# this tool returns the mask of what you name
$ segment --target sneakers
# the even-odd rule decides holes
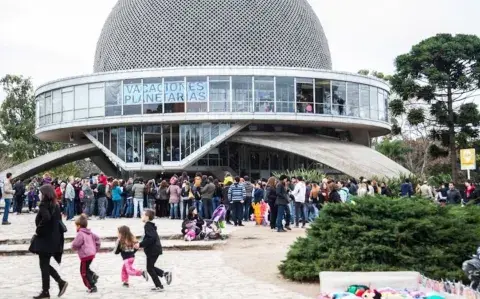
[[[93,288],[87,290],[87,293],[96,293],[98,291],[96,286],[91,287]]]
[[[2,222],[2,225],[11,225],[11,223],[9,222]]]
[[[123,282],[123,287],[128,288],[129,288],[129,283],[127,282]]]
[[[170,272],[165,272],[164,276],[166,281],[167,285],[170,285],[172,281],[172,273]]]
[[[164,290],[163,286],[159,286],[161,287],[156,287],[151,289],[151,291],[156,292],[164,292]]]
[[[92,281],[94,285],[96,285],[98,281],[99,277],[95,272],[92,277]]]
[[[148,283],[149,276],[148,278],[148,273],[145,271],[142,272],[142,276]]]
[[[290,226],[285,226],[286,229],[291,231],[292,229],[291,230]]]
[[[64,281],[63,281],[59,283],[58,282],[59,288],[58,298],[59,297],[61,297],[65,292],[68,286],[68,282]]]
[[[50,299],[50,296],[48,291],[42,291],[38,296],[34,296],[33,299]]]

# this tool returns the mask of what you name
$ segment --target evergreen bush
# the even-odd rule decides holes
[[[291,247],[286,258],[279,267],[280,271],[286,278],[298,281],[318,281],[320,271],[390,271],[411,270],[418,271],[431,278],[436,279],[446,278],[460,280],[465,279],[461,267],[463,261],[471,256],[480,244],[480,208],[476,206],[468,207],[453,206],[441,207],[421,198],[401,198],[368,197],[355,199],[355,204],[326,204],[317,219],[307,231],[307,237],[299,238]]]

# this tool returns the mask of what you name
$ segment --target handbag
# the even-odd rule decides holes
[[[30,244],[28,251],[35,254],[39,252],[37,250],[36,247],[37,236],[38,235],[34,234],[31,239]]]
[[[60,221],[59,219],[59,223],[61,232],[66,233],[68,230],[66,226],[61,219]]]

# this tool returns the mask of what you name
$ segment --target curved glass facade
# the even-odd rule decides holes
[[[388,121],[388,91],[372,86],[350,82],[308,78],[262,76],[203,76],[199,77],[177,77],[151,78],[114,81],[80,85],[49,91],[37,96],[37,128],[53,124],[70,122],[75,120],[114,116],[171,113],[286,113],[334,115],[384,121]]]

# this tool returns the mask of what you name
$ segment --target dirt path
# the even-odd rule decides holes
[[[250,221],[245,227],[237,230],[231,234],[227,244],[223,249],[224,258],[226,263],[249,276],[255,277],[259,280],[279,286],[287,290],[299,293],[312,298],[317,298],[319,291],[319,284],[302,283],[298,283],[283,279],[278,270],[278,265],[285,259],[289,246],[299,237],[305,235],[305,229],[294,229],[286,233],[280,233],[272,232],[269,227],[257,227]]]

